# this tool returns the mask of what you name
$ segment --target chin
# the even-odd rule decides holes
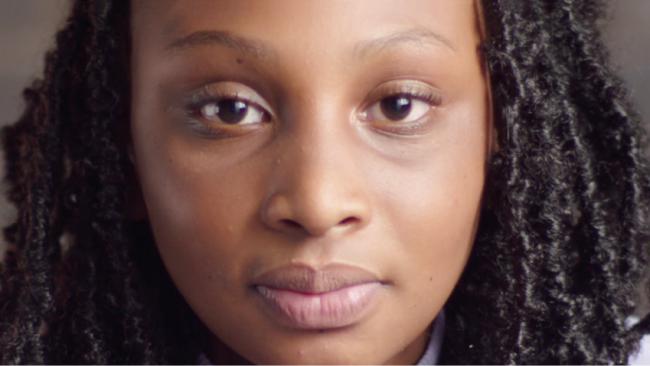
[[[380,364],[385,363],[389,360],[382,357],[389,357],[381,354],[384,352],[371,352],[377,351],[373,345],[364,344],[363,339],[348,337],[338,331],[333,331],[329,334],[325,333],[299,335],[290,339],[278,340],[268,343],[263,347],[256,347],[255,351],[251,353],[244,352],[239,353],[254,364]]]
[[[282,354],[266,355],[258,363],[256,359],[252,362],[262,364],[292,364],[329,365],[360,364],[380,364],[385,363],[375,357],[369,357],[350,350],[325,347],[325,348],[316,347],[312,349],[296,349]]]

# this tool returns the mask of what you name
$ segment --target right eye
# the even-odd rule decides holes
[[[218,101],[206,103],[200,109],[201,116],[207,120],[213,122],[234,125],[250,125],[264,122],[267,117],[266,112],[261,108],[247,101],[240,99],[228,98],[230,99],[222,99]]]

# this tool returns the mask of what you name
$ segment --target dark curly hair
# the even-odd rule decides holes
[[[484,0],[482,4],[487,34],[483,48],[491,80],[497,149],[491,158],[478,234],[469,262],[445,308],[447,320],[441,361],[448,363],[571,363],[625,363],[650,325],[646,318],[630,329],[625,323],[638,301],[636,288],[647,272],[650,196],[642,127],[629,102],[626,91],[611,67],[597,27],[607,9],[601,0]],[[4,230],[8,248],[0,275],[0,363],[193,363],[196,359],[201,331],[205,330],[171,283],[157,252],[146,221],[132,221],[127,214],[130,195],[136,194],[133,170],[126,153],[129,113],[129,4],[127,0],[77,0],[65,27],[58,33],[56,48],[47,54],[44,78],[25,90],[26,109],[17,123],[2,130],[10,201],[19,209],[16,221]]]

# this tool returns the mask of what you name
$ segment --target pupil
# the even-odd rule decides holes
[[[247,104],[240,100],[229,99],[218,102],[218,115],[221,120],[225,123],[232,124],[240,122],[247,114]]]
[[[386,98],[381,101],[381,109],[385,116],[391,120],[400,120],[405,118],[410,113],[411,109],[411,101],[409,98],[401,96],[392,97]]]

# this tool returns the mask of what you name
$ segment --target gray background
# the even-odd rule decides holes
[[[62,24],[69,7],[69,0],[0,0],[0,127],[14,122],[21,113],[22,104],[20,95],[23,88],[33,79],[39,76],[42,71],[43,65],[44,52],[52,46],[55,32]],[[13,219],[14,211],[4,199],[5,186],[3,183],[0,187],[0,225],[3,227]],[[4,178],[4,157],[0,156],[0,163],[1,173]],[[0,252],[3,252],[4,244],[0,237]],[[4,256],[0,253],[0,259]]]
[[[43,52],[52,46],[55,30],[61,26],[69,7],[69,0],[0,0],[0,126],[15,121],[19,116],[22,106],[20,95],[22,88],[31,80],[40,75],[43,65]],[[615,62],[621,67],[620,72],[627,81],[634,95],[635,102],[646,121],[650,115],[650,27],[647,23],[650,18],[650,0],[614,0],[610,20],[605,29],[607,41],[610,45]],[[0,199],[0,225],[4,226],[13,217],[13,211],[2,197]]]

